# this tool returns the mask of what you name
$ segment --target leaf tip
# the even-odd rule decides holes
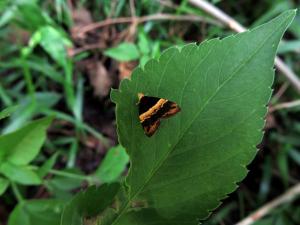
[[[297,12],[297,9],[290,9],[292,10],[288,10],[282,13],[276,18],[274,20],[278,19],[279,21],[282,17],[282,20],[285,20],[286,22],[285,24],[287,28],[290,24],[291,24],[295,17]]]
[[[55,115],[50,115],[52,116],[48,116],[37,120],[35,122],[39,123],[45,126],[46,127],[50,126],[50,125],[54,119],[55,117]]]

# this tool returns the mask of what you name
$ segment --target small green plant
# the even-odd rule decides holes
[[[36,170],[29,164],[37,155],[45,139],[46,135],[46,129],[51,122],[51,118],[46,118],[39,120],[35,121],[16,131],[2,136],[0,138],[0,174],[4,177],[0,179],[2,179],[1,194],[3,194],[7,187],[9,183],[14,187],[15,183],[26,185],[38,185],[42,183],[41,178],[38,174]]]
[[[122,62],[122,61],[139,60],[141,66],[144,66],[147,61],[152,58],[156,58],[159,54],[160,50],[159,42],[157,41],[150,41],[148,37],[146,35],[142,30],[140,30],[138,36],[138,43],[136,44],[126,42],[122,43],[115,47],[107,49],[104,53],[105,55]]]
[[[61,218],[69,218],[70,214],[79,218],[97,214],[102,209],[97,202],[103,201],[103,197],[111,193],[112,196],[107,198],[110,204],[114,196],[119,189],[119,184],[114,182],[120,180],[120,176],[128,162],[128,157],[123,147],[119,145],[110,149],[104,158],[102,163],[95,172],[89,175],[82,175],[72,171],[60,171],[53,169],[54,164],[61,153],[58,151],[54,154],[40,166],[36,166],[34,162],[40,152],[46,137],[46,131],[54,117],[46,117],[32,122],[12,132],[0,136],[0,196],[4,194],[10,188],[18,202],[10,216],[8,224],[13,225],[21,224],[28,225],[42,224],[47,225],[56,225],[60,223]],[[24,198],[23,193],[27,187],[32,186],[44,185],[50,191],[54,191],[58,196],[60,192],[66,199],[67,193],[72,189],[80,187],[82,179],[92,185],[94,184],[107,183],[99,188],[93,187],[87,190],[86,194],[78,194],[68,205],[64,199],[59,198],[28,200]],[[0,111],[0,120],[6,118],[19,109],[19,106],[13,106]],[[46,179],[47,174],[57,175],[57,178]],[[86,202],[84,206],[78,207],[77,202],[83,204],[84,200]],[[90,205],[90,200],[95,200],[94,205]],[[97,207],[100,207],[99,211]]]

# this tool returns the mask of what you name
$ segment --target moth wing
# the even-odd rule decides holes
[[[179,112],[180,112],[181,109],[180,108],[176,103],[172,102],[169,103],[171,103],[170,106],[169,110],[161,116],[163,117],[161,118],[168,118],[174,115]]]
[[[160,121],[158,120],[154,121],[150,125],[144,126],[143,127],[145,134],[149,137],[150,137],[155,133],[158,128],[160,124]]]

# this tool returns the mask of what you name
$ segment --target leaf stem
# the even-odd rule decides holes
[[[35,89],[32,79],[32,77],[29,69],[27,64],[25,56],[22,56],[22,67],[24,78],[26,82],[28,92],[31,97],[31,104],[34,105],[36,104]]]
[[[106,147],[110,147],[109,144],[109,139],[87,124],[83,122],[79,121],[75,119],[69,115],[68,114],[53,110],[47,109],[48,110],[43,110],[43,113],[45,113],[45,115],[53,115],[60,119],[65,120],[86,131],[91,134],[102,142],[100,143],[102,144]]]
[[[24,202],[24,199],[21,193],[20,192],[20,191],[16,183],[11,181],[11,186],[14,194],[16,198],[19,203]]]
[[[79,180],[88,181],[90,183],[95,183],[96,181],[96,179],[90,176],[83,175],[71,173],[63,171],[55,170],[56,169],[51,169],[49,172],[52,174],[65,177],[71,178]]]
[[[124,23],[132,23],[134,20],[137,24],[144,23],[149,21],[162,20],[167,20],[186,21],[203,22],[203,21],[218,25],[220,25],[221,24],[217,21],[211,20],[200,16],[194,15],[176,15],[168,14],[156,13],[158,14],[153,14],[145,16],[139,17],[126,17],[114,18],[110,18],[106,20],[89,24],[89,25],[85,26],[78,31],[77,35],[82,35],[87,32],[89,32],[95,29],[99,29],[99,28],[115,24]]]

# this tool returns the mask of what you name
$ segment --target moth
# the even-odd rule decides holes
[[[146,96],[142,93],[138,93],[139,102],[138,103],[139,119],[142,126],[146,135],[150,137],[155,133],[158,128],[160,124],[160,120],[164,118],[168,118],[176,114],[181,110],[180,108],[176,103],[163,98],[154,97],[148,96]]]

